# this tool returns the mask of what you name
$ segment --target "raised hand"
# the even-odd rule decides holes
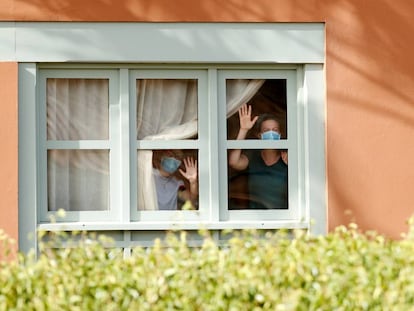
[[[258,116],[255,116],[252,120],[251,113],[252,109],[250,105],[248,107],[247,104],[243,104],[239,110],[240,128],[242,130],[248,131],[249,130],[253,127],[256,122],[258,118]]]
[[[183,160],[183,161],[185,168],[185,170],[179,169],[180,173],[191,183],[193,183],[197,181],[197,174],[198,176],[197,167],[197,160],[195,160],[191,157],[188,157]]]

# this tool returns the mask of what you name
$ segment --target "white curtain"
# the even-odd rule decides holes
[[[197,85],[195,80],[175,80],[148,79],[146,80],[137,80],[136,86],[137,90],[137,139],[148,140],[160,140],[183,139],[190,138],[197,135]],[[138,178],[138,207],[142,210],[158,210],[156,196],[156,191],[152,173],[152,150],[140,150],[137,156]]]
[[[109,85],[107,79],[47,79],[47,139],[56,141],[79,140],[106,140],[109,136],[109,92]],[[48,175],[48,209],[54,211],[61,208],[70,211],[97,210],[109,210],[109,150],[75,150],[49,150],[47,167]]]
[[[72,140],[107,140],[109,136],[109,83],[107,79],[47,79],[47,139],[59,141]],[[109,150],[48,150],[48,196],[49,210],[56,210],[60,208],[67,210],[109,210]],[[198,119],[197,104],[197,80],[173,79],[137,79],[137,136],[137,140],[165,140],[194,138],[197,134]],[[139,150],[138,155],[138,206],[140,210],[157,210],[155,187],[152,174],[152,150]],[[227,81],[227,117],[233,115],[243,103],[249,101],[262,85],[265,80],[254,80],[242,79]]]
[[[197,135],[197,86],[194,80],[137,80],[137,139],[152,140],[185,139]],[[156,192],[152,172],[152,150],[142,150],[138,152],[138,210],[157,210]],[[250,100],[263,84],[264,80],[233,79],[228,81],[227,85],[226,102],[227,117],[229,117],[238,111],[239,107]]]

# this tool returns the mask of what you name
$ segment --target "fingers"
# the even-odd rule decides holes
[[[258,118],[258,116],[255,116],[252,120],[252,107],[251,105],[243,104],[239,109],[239,115],[240,125],[240,129],[247,130],[247,131],[251,129],[254,125],[256,122]]]
[[[258,119],[260,117],[256,116],[255,116],[252,121],[253,126],[254,125]]]
[[[239,109],[239,116],[247,116],[245,115],[250,116],[251,114],[251,108],[250,104],[249,107],[247,104],[243,104]]]
[[[242,119],[242,118],[244,119],[248,117],[250,121],[252,113],[252,106],[250,105],[244,104],[239,108],[238,112],[239,114],[239,118]],[[255,123],[258,117],[259,116],[255,116],[251,121],[254,123]]]
[[[191,181],[191,180],[195,180],[197,177],[197,160],[194,160],[193,157],[188,157],[183,159],[184,167],[185,165],[185,170],[179,169],[179,172],[186,178]]]
[[[239,117],[240,121],[244,115],[243,111],[243,107],[244,106],[240,107],[238,111]]]
[[[193,157],[187,157],[186,159],[185,157],[183,161],[186,168],[186,169],[189,168],[196,168],[197,166],[197,160],[194,160]]]

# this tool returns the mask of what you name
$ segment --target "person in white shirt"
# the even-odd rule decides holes
[[[155,165],[153,172],[157,195],[158,209],[161,210],[178,210],[178,200],[185,202],[190,202],[195,207],[198,196],[198,176],[197,161],[192,157],[182,157],[182,153],[177,150],[168,150],[163,153]],[[178,178],[178,171],[189,183],[185,183],[182,179]],[[184,163],[184,169],[181,168]]]

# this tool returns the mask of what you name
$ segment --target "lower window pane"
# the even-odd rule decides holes
[[[105,150],[48,150],[48,211],[55,211],[62,209],[69,211],[96,211],[109,210],[109,151]]]
[[[229,164],[228,169],[229,174],[228,193],[228,207],[230,210],[247,209],[288,209],[288,179],[287,150],[243,150],[241,156],[245,159],[244,163],[247,167],[232,168]],[[231,154],[234,150],[229,150],[229,158]]]
[[[143,211],[148,210],[198,210],[198,150],[187,150],[171,149],[169,150],[140,150],[137,155],[138,163],[138,193],[137,195],[138,209]]]

